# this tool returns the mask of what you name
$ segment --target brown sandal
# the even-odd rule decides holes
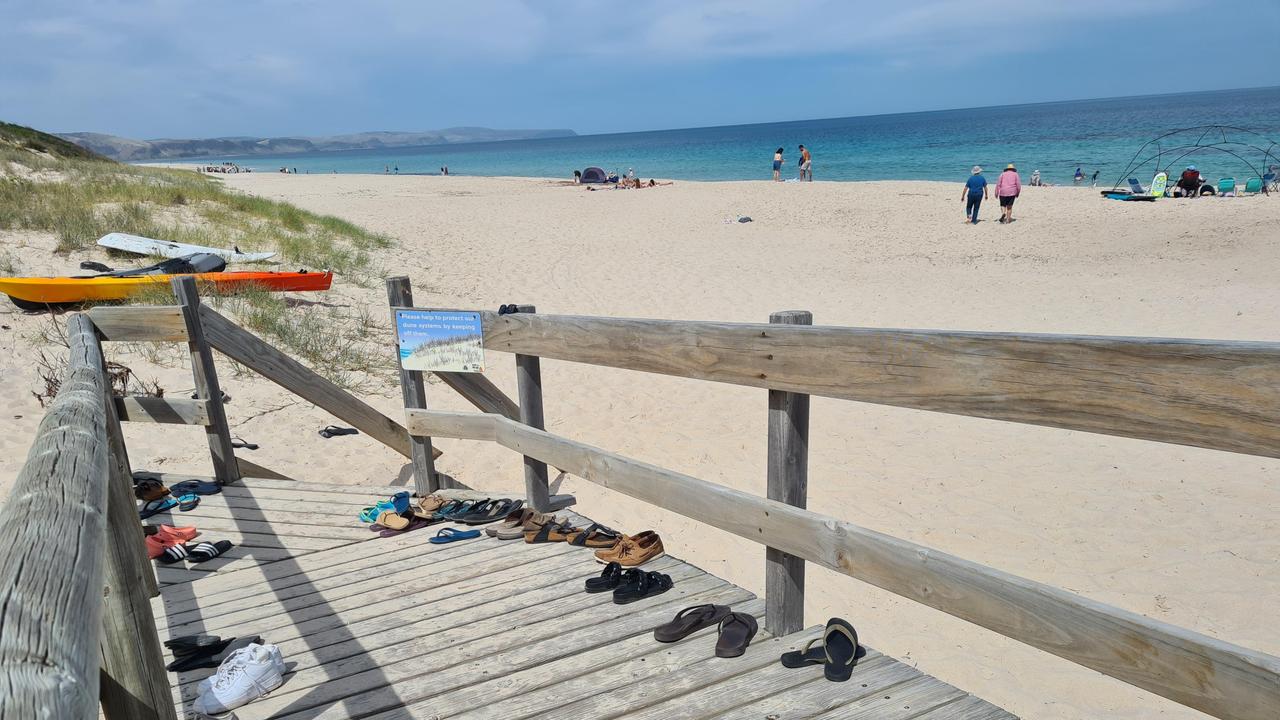
[[[574,533],[567,538],[567,542],[572,545],[599,549],[604,548],[613,548],[621,540],[622,534],[598,524],[593,524],[584,530]]]
[[[580,528],[575,528],[567,524],[558,524],[551,519],[542,525],[531,528],[526,527],[524,535],[525,542],[531,544],[551,542],[565,542],[574,534],[581,532]]]

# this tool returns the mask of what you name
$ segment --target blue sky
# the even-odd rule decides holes
[[[733,124],[1195,90],[1280,85],[1279,0],[1122,2],[1115,0],[875,0],[706,1],[510,0],[447,2],[364,0],[78,0],[0,0],[0,118],[53,131],[98,131],[140,138],[251,135],[312,135],[373,130],[422,130],[453,126],[568,128],[591,133]]]

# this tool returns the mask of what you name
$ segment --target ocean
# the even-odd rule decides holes
[[[843,181],[897,179],[963,180],[975,163],[993,171],[1015,162],[1025,180],[1037,168],[1046,182],[1069,185],[1077,167],[1089,178],[1096,171],[1105,187],[1129,174],[1148,183],[1158,167],[1180,169],[1194,163],[1212,183],[1224,175],[1246,180],[1280,159],[1280,87],[1092,100],[758,124],[512,141],[266,156],[221,157],[179,162],[219,163],[227,160],[257,171],[278,171],[282,166],[308,173],[381,173],[389,166],[404,174],[437,174],[443,165],[454,175],[571,178],[573,170],[595,165],[620,174],[633,167],[638,176],[692,180],[770,179],[773,152],[781,145],[785,150],[784,178],[796,176],[797,145],[805,144],[813,154],[814,179]],[[1183,132],[1145,150],[1145,165],[1125,173],[1143,143],[1172,130],[1208,125],[1234,126],[1258,132]],[[1225,142],[1186,154],[1169,151],[1180,144]]]

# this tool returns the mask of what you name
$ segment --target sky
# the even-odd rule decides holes
[[[313,135],[382,130],[424,130],[469,125],[502,128],[563,128],[595,133],[723,125],[1159,93],[1279,85],[1280,0],[1121,2],[1114,0],[900,0],[642,0],[638,2],[599,0],[213,0],[0,0],[0,119],[57,132],[96,131],[136,138]]]

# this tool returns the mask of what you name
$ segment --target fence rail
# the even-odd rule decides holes
[[[1280,703],[1280,658],[1190,631],[840,520],[756,496],[589,446],[496,415],[405,409],[409,432],[439,437],[494,441],[512,451],[547,462],[599,485],[821,565],[872,584],[1217,717],[1238,720],[1275,720]]]
[[[677,321],[481,312],[486,348],[519,354],[850,400],[1055,427],[1280,458],[1280,343],[1088,336],[991,333]]]

